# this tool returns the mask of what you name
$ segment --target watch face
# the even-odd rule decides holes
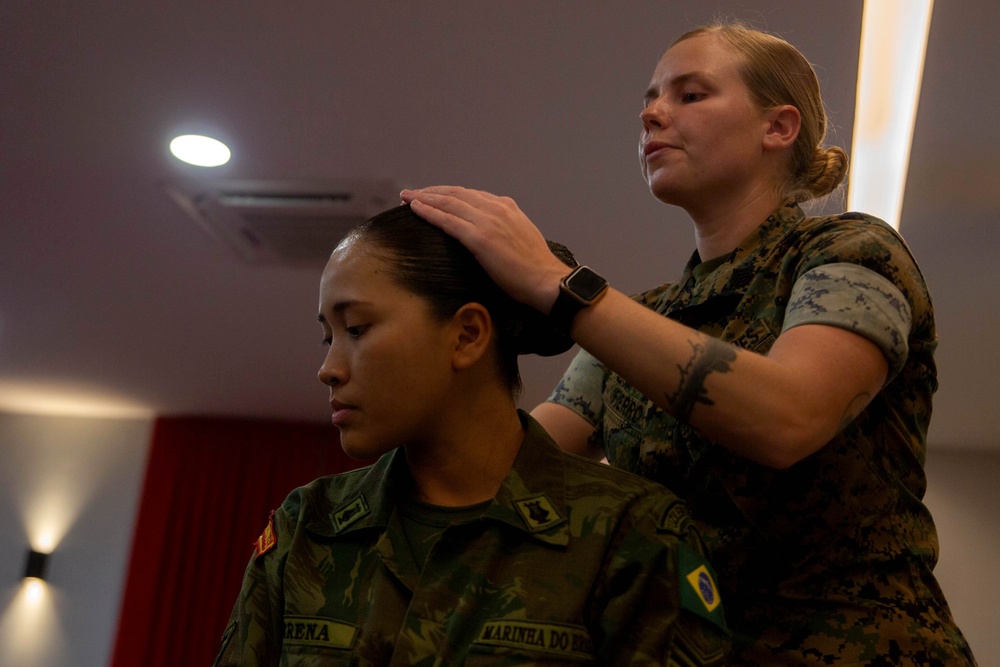
[[[578,268],[567,280],[567,287],[574,293],[586,301],[591,301],[601,294],[608,282],[602,277],[587,267],[583,266]]]

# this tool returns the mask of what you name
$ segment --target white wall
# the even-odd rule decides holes
[[[935,519],[940,543],[940,556],[936,574],[950,605],[955,618],[969,642],[980,666],[1000,665],[1000,634],[997,630],[1000,616],[1000,499],[1000,450],[974,450],[938,449],[930,447],[927,462],[928,491],[925,500]]]
[[[108,664],[117,623],[123,584],[150,436],[149,420],[98,419],[0,414],[0,625],[0,667],[102,667]],[[27,599],[22,577],[28,545],[45,539],[44,532],[57,542],[48,562],[47,583],[36,603]]]
[[[91,419],[0,414],[0,568],[0,667],[104,667],[110,660],[135,517],[148,448],[150,422],[145,420]],[[996,565],[1000,538],[1000,451],[968,451],[931,448],[927,462],[929,489],[926,500],[934,516],[940,536],[941,558],[936,572],[958,622],[968,638],[980,665],[1000,665],[1000,633],[996,633],[996,619],[1000,617],[1000,569]],[[49,519],[57,531],[61,515],[66,531],[50,559],[48,594],[34,607],[23,600],[22,575],[29,536]]]

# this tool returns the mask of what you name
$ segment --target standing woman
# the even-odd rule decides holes
[[[827,122],[814,70],[798,50],[777,37],[738,25],[722,25],[694,30],[677,39],[658,63],[645,96],[639,156],[651,192],[662,202],[684,208],[694,224],[696,250],[679,279],[629,299],[585,267],[571,274],[545,249],[540,233],[511,200],[461,188],[437,187],[401,193],[413,210],[465,243],[507,292],[562,325],[583,348],[548,401],[532,412],[564,449],[608,458],[612,465],[661,482],[684,497],[718,571],[738,664],[954,665],[975,663],[932,573],[938,549],[934,524],[923,503],[926,433],[937,382],[933,354],[937,342],[930,294],[903,239],[883,222],[861,213],[806,218],[798,203],[828,194],[842,182],[848,162],[843,149],[821,147]]]
[[[698,537],[680,500],[659,484],[562,452],[533,419],[515,408],[519,353],[560,353],[573,344],[538,313],[506,296],[458,242],[414,215],[406,206],[378,215],[349,234],[330,257],[320,285],[319,318],[328,350],[318,376],[330,391],[330,402],[345,452],[356,458],[380,457],[371,467],[319,479],[293,492],[278,509],[258,543],[216,661],[217,666],[398,665],[722,665],[727,641],[719,598]]]

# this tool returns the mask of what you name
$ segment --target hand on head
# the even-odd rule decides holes
[[[565,264],[553,255],[541,233],[512,199],[477,190],[451,186],[435,186],[414,190],[402,190],[401,201],[409,204],[415,213],[457,239],[469,249],[498,285],[513,298],[547,315],[558,294],[560,280],[569,272]]]

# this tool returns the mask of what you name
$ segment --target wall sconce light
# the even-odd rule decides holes
[[[27,557],[24,576],[26,578],[33,578],[41,580],[45,580],[45,571],[47,562],[48,554],[29,549]]]

